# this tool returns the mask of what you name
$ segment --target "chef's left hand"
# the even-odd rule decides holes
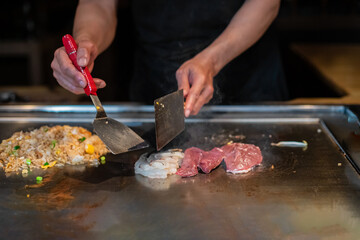
[[[200,110],[203,105],[207,103],[212,99],[214,90],[213,85],[214,70],[210,61],[198,55],[193,58],[187,61],[180,66],[176,73],[176,77],[178,85],[178,89],[183,89],[184,93],[184,97],[186,98],[185,105],[185,117],[189,117],[191,115],[196,115]]]

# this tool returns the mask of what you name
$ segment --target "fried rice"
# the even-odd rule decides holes
[[[74,127],[66,125],[64,126],[56,126],[52,127],[44,126],[29,132],[20,131],[15,133],[8,139],[3,140],[0,146],[0,166],[7,172],[24,171],[39,168],[45,168],[54,166],[75,165],[84,164],[97,166],[99,163],[99,158],[109,152],[107,148],[97,135],[94,135],[89,131],[81,127]]]

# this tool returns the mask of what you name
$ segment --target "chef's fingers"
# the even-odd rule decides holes
[[[59,84],[61,86],[69,91],[73,93],[78,94],[84,93],[84,92],[83,88],[78,86],[75,83],[74,85],[74,80],[63,74],[63,72],[59,70],[60,68],[58,62],[54,61],[53,61],[51,65],[54,70],[53,73],[53,75]]]
[[[103,88],[106,86],[106,82],[104,80],[97,78],[93,78],[94,81],[96,86],[98,89]]]
[[[195,76],[191,76],[190,73],[188,77],[189,79],[189,81],[193,82],[193,83],[186,98],[185,107],[185,117],[189,117],[191,113],[193,110],[194,106],[200,95],[204,87],[205,79],[205,77],[201,76],[197,76],[196,79],[190,79],[191,78],[195,78]]]
[[[82,88],[76,87],[67,81],[63,81],[58,83],[64,88],[75,94],[80,95],[78,94],[82,94],[84,93],[84,89]]]
[[[178,85],[178,90],[183,89],[183,93],[185,98],[187,97],[190,87],[189,81],[188,78],[188,69],[185,69],[181,67],[176,71],[176,77]]]
[[[77,70],[68,56],[64,48],[65,47],[63,47],[56,50],[54,55],[54,61],[52,62],[58,63],[58,67],[56,70],[60,72],[68,78],[70,82],[73,82],[74,86],[74,87],[78,87],[85,88],[87,84],[87,83],[83,75]],[[56,63],[53,68],[52,64],[52,67],[55,71],[54,67],[56,67]]]
[[[194,104],[193,108],[191,112],[192,116],[193,115],[199,114],[198,113],[202,107],[212,99],[214,90],[213,86],[209,85],[207,85],[203,90],[201,93],[201,94],[197,100]]]

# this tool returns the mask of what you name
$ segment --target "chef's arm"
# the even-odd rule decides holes
[[[216,74],[228,63],[246,50],[256,42],[264,33],[276,17],[280,6],[280,0],[247,0],[235,15],[225,30],[212,44],[201,53],[212,61],[213,68]]]
[[[256,42],[264,33],[278,14],[280,4],[280,0],[247,0],[236,13],[226,28],[217,39],[201,52],[191,59],[183,64],[178,70],[176,74],[179,88],[183,88],[186,99],[185,111],[185,115],[197,114],[201,107],[211,99],[213,95],[213,77],[229,62],[241,54]]]
[[[77,58],[78,64],[83,67],[88,66],[90,71],[93,69],[95,58],[110,45],[114,38],[117,22],[116,13],[118,0],[79,0],[78,6],[76,12],[74,23],[73,35],[78,45]],[[66,89],[76,94],[84,93],[83,87],[85,88],[87,83],[82,74],[74,67],[63,46],[55,51],[53,60],[51,64],[53,71],[53,75],[60,85]],[[93,78],[97,88],[102,88],[106,86],[105,81],[97,78]]]
[[[106,49],[110,45],[114,38],[116,29],[117,21],[116,10],[117,12],[117,0],[79,0],[79,3],[76,12],[74,23],[73,34],[76,41],[80,43],[84,41],[88,41],[94,44],[95,52],[95,57]],[[78,60],[80,60],[82,54],[81,51],[78,55]],[[79,64],[83,65],[81,60]]]

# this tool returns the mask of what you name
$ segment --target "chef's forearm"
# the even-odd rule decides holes
[[[208,47],[197,56],[202,58],[207,59],[208,63],[212,65],[213,69],[213,74],[216,75],[225,65],[238,56],[254,44],[264,33],[276,17],[278,13],[280,5],[280,0],[247,0],[234,16],[230,23],[220,36]]]
[[[117,19],[116,15],[117,7],[117,0],[80,0],[77,8],[74,23],[73,34],[76,41],[89,40],[96,44],[98,50],[98,54],[102,52],[110,45],[114,38],[116,29]]]

